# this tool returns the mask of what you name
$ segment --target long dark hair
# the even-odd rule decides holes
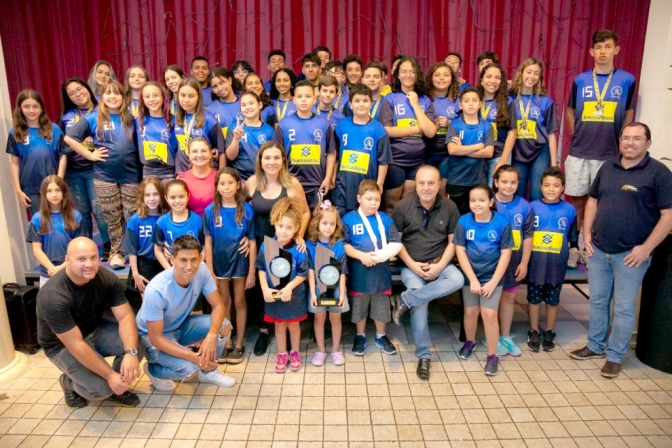
[[[51,140],[53,136],[51,123],[47,115],[43,99],[37,91],[30,89],[25,89],[18,93],[15,108],[13,112],[14,140],[21,144],[25,139],[28,133],[29,126],[21,108],[22,103],[30,98],[34,100],[41,106],[41,112],[38,118],[39,135],[47,140]]]
[[[92,104],[92,109],[86,112],[89,113],[97,106],[98,102],[93,91],[89,85],[82,79],[78,77],[69,78],[61,84],[61,91],[62,107],[60,116],[59,121],[59,125],[62,125],[62,116],[67,112],[78,107],[72,100],[69,96],[67,92],[67,86],[72,83],[75,83],[85,88],[89,93]]]
[[[162,72],[162,77],[163,85],[165,89],[168,94],[170,100],[172,100],[174,95],[172,91],[167,87],[165,80],[165,75],[167,71],[173,71],[176,73],[183,79],[185,78],[185,74],[179,65],[173,64],[174,65],[169,65],[164,68]]]
[[[44,235],[50,233],[52,229],[51,219],[50,212],[51,214],[50,204],[47,198],[47,192],[48,186],[52,183],[56,184],[62,192],[62,199],[60,205],[59,211],[62,215],[64,226],[67,232],[77,229],[78,225],[76,221],[73,204],[70,199],[66,183],[58,175],[49,175],[43,179],[40,188],[40,225],[39,234]]]
[[[205,118],[203,100],[200,85],[196,79],[192,77],[189,77],[182,80],[178,89],[178,107],[175,115],[175,119],[177,126],[185,126],[186,113],[179,102],[179,91],[184,87],[190,87],[197,92],[198,99],[198,103],[194,112],[196,119],[195,128],[201,128],[205,123]]]
[[[267,106],[270,106],[272,103],[271,99],[269,95],[263,87],[263,81],[262,83],[262,91],[260,95],[258,95],[258,99],[262,102],[262,109]],[[248,92],[245,87],[247,80],[253,76],[259,78],[260,82],[262,81],[259,75],[255,73],[249,73],[245,78],[243,82],[243,88],[244,92]]]
[[[453,70],[449,65],[444,62],[440,62],[433,65],[428,72],[425,80],[428,87],[428,96],[431,100],[435,100],[435,89],[432,78],[434,73],[440,68],[447,68],[451,75],[451,81],[448,88],[447,95],[453,102],[459,97],[460,89],[458,81],[456,76]]]
[[[278,74],[282,72],[286,73],[289,76],[291,85],[290,90],[290,95],[294,97],[294,88],[297,82],[297,77],[293,70],[290,69],[286,67],[278,70],[273,74],[271,81],[271,86],[270,99],[279,99],[279,93],[276,87],[276,79]]]
[[[216,221],[220,216],[220,210],[223,204],[223,199],[217,188],[221,176],[227,174],[231,176],[238,185],[238,188],[234,197],[236,204],[235,222],[239,225],[241,224],[243,219],[246,218],[244,210],[244,206],[246,195],[242,187],[239,175],[236,170],[230,167],[222,167],[216,174],[214,188],[215,193],[214,195],[213,216]]]
[[[498,64],[492,63],[484,67],[480,73],[477,88],[484,102],[485,100],[485,91],[482,82],[484,76],[488,69],[495,67],[500,71],[501,77],[501,82],[498,90],[495,94],[495,99],[497,107],[497,117],[496,121],[497,127],[509,127],[510,121],[508,110],[508,79],[505,70]],[[487,116],[482,118],[487,119]]]
[[[410,62],[416,74],[416,78],[413,90],[420,96],[427,94],[427,89],[420,64],[418,62],[413,56],[404,56],[399,61],[393,73],[392,92],[402,92],[399,75],[400,66],[405,62]]]

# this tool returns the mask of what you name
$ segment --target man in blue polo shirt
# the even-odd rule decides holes
[[[647,125],[634,121],[623,129],[620,139],[620,155],[604,163],[591,186],[584,219],[584,241],[586,250],[590,257],[589,281],[590,289],[590,308],[588,346],[570,353],[571,358],[582,360],[606,357],[606,362],[601,370],[602,377],[615,378],[620,372],[621,363],[626,353],[634,329],[638,294],[643,278],[651,262],[651,253],[672,230],[672,174],[666,166],[650,157],[648,150],[651,144],[651,134]],[[609,332],[612,295],[614,300],[614,318]]]

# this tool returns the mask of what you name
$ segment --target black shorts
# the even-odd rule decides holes
[[[469,203],[469,192],[474,187],[468,186],[462,186],[452,185],[448,183],[446,190],[450,198],[456,205],[461,216],[470,212]]]
[[[394,189],[403,186],[405,181],[408,180],[414,181],[416,174],[422,163],[414,166],[400,166],[393,164],[389,164],[384,186],[384,190]]]
[[[164,269],[158,261],[144,257],[138,256],[137,259],[137,265],[139,274],[146,278],[147,280],[151,281],[155,276],[164,271]],[[129,269],[129,272],[127,280],[127,289],[137,292],[139,291],[135,286],[135,279],[134,281],[132,270]]]
[[[560,295],[563,283],[555,284],[546,284],[540,285],[532,283],[528,283],[527,289],[528,289],[527,299],[529,303],[535,305],[540,304],[543,302],[550,306],[555,306],[559,305]]]

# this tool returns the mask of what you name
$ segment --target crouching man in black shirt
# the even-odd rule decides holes
[[[138,333],[133,312],[125,297],[122,284],[115,275],[106,269],[99,269],[98,249],[91,239],[80,237],[71,241],[67,249],[66,268],[55,275],[40,290],[37,297],[37,314],[38,340],[48,358],[63,372],[60,378],[60,384],[64,392],[66,404],[73,409],[87,406],[87,400],[111,399],[126,407],[134,407],[140,403],[137,395],[129,391],[130,386],[140,375],[139,362],[145,349],[138,353]],[[110,307],[116,321],[103,320],[103,312]],[[109,356],[115,357],[112,367],[103,358]]]

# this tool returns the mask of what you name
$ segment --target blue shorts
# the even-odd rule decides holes
[[[561,283],[555,285],[549,284],[537,285],[539,284],[527,283],[528,292],[527,299],[530,304],[537,305],[543,302],[550,306],[556,306],[559,304],[560,294],[563,284]]]
[[[435,154],[429,154],[426,156],[425,163],[432,166],[436,167],[440,173],[441,179],[448,179],[449,165],[450,160],[448,155],[433,153]]]

